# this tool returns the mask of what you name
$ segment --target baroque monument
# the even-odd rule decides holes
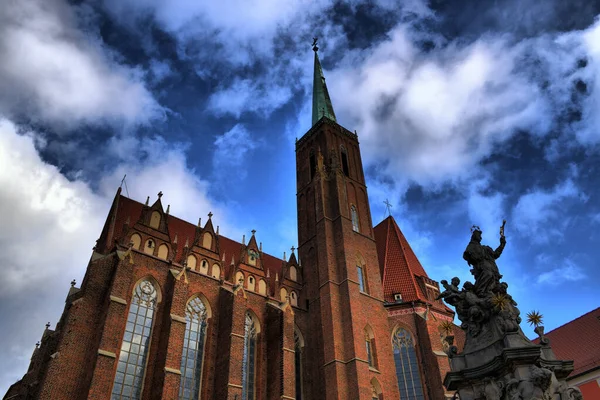
[[[451,371],[445,377],[444,384],[447,389],[456,391],[454,398],[464,400],[578,400],[583,398],[579,389],[567,386],[565,379],[573,369],[573,362],[557,360],[550,346],[550,342],[544,335],[544,327],[536,325],[535,331],[540,337],[539,344],[534,344],[525,336],[520,327],[521,318],[517,304],[508,292],[508,284],[501,281],[502,277],[495,260],[500,257],[506,244],[504,233],[505,220],[500,230],[500,245],[495,249],[481,244],[482,232],[478,226],[473,226],[471,239],[464,252],[463,257],[471,268],[475,283],[467,281],[459,290],[460,281],[456,276],[451,282],[441,281],[445,289],[439,296],[455,308],[466,337],[463,351],[459,355],[452,336],[447,337]]]

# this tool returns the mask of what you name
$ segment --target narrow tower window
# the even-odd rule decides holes
[[[207,326],[207,312],[206,307],[199,297],[195,297],[188,303],[186,311],[186,325],[180,371],[181,371],[181,376],[179,394],[179,400],[187,400],[198,399],[201,387],[202,370],[204,353],[204,348]]]
[[[352,227],[355,232],[359,232],[360,231],[359,224],[359,220],[357,210],[355,206],[353,204],[351,207],[351,213]]]
[[[345,149],[342,145],[341,150],[341,156],[342,166],[343,172],[345,176],[349,176],[348,157]]]
[[[157,299],[157,291],[154,285],[148,280],[143,280],[135,288],[129,312],[117,366],[117,370],[114,380],[111,399],[118,400],[125,399],[132,400],[141,398],[141,392],[153,324],[153,320]]]
[[[255,400],[255,369],[256,349],[257,329],[257,325],[252,316],[248,311],[245,318],[244,346],[242,364],[242,400]]]
[[[413,338],[407,330],[400,328],[395,331],[392,339],[393,343],[394,358],[397,378],[401,398],[411,400],[423,400],[424,398]]]
[[[364,293],[366,293],[366,288],[364,274],[363,267],[359,266],[357,266],[357,275],[359,286],[360,291]]]
[[[302,379],[303,374],[302,371],[302,363],[303,345],[301,337],[296,329],[294,332],[295,346],[295,396],[296,400],[302,400],[303,398],[302,394],[303,390]]]

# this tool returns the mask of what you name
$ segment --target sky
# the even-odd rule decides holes
[[[522,313],[541,311],[547,332],[599,306],[600,201],[600,1],[473,0],[352,0],[348,1],[318,0],[89,0],[4,0],[0,13],[0,272],[0,333],[3,355],[0,361],[0,394],[26,372],[29,358],[48,321],[54,326],[61,314],[71,279],[81,280],[113,198],[125,174],[129,197],[142,202],[162,191],[172,214],[194,223],[211,212],[222,234],[238,241],[254,229],[266,252],[280,256],[297,244],[294,142],[310,128],[313,62],[312,37],[319,37],[319,53],[338,122],[359,136],[374,223],[386,217],[385,201],[390,200],[392,213],[432,280],[470,277],[462,255],[474,223],[482,228],[484,243],[497,246],[499,225],[506,219],[507,246],[498,264]],[[533,338],[532,329],[523,323],[524,332]]]

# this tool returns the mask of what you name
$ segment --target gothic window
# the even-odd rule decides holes
[[[345,149],[342,145],[341,150],[341,156],[342,166],[343,172],[345,176],[349,176],[348,157]]]
[[[316,158],[314,152],[314,150],[311,150],[309,159],[310,173],[310,179],[312,180],[314,177],[316,173]]]
[[[201,263],[200,267],[199,272],[203,274],[208,274],[208,265],[209,265],[207,260],[202,260]]]
[[[295,346],[295,396],[296,400],[303,400],[303,388],[302,379],[303,373],[302,369],[303,369],[302,357],[303,353],[303,342],[299,333],[296,329],[294,332]]]
[[[296,267],[292,266],[291,265],[289,272],[290,279],[293,281],[297,281],[297,271]]]
[[[374,334],[370,326],[367,326],[364,331],[365,339],[365,345],[366,349],[367,359],[369,366],[373,368],[377,368],[377,361],[376,352],[375,339]]]
[[[187,266],[190,270],[194,270],[195,272],[197,260],[195,256],[191,255],[190,254],[187,258]]]
[[[158,253],[157,256],[162,259],[167,259],[169,250],[168,249],[167,245],[163,244],[161,244],[158,249]]]
[[[131,236],[130,243],[134,249],[138,250],[140,248],[141,242],[141,238],[139,234],[136,233]]]
[[[132,399],[141,399],[141,392],[152,329],[155,310],[158,297],[157,289],[150,280],[144,279],[135,288],[128,315],[125,332],[123,338],[111,395],[111,400]]]
[[[161,219],[161,214],[157,211],[153,211],[151,215],[150,222],[150,227],[157,229],[159,228]]]
[[[195,297],[188,303],[186,311],[186,325],[180,371],[181,375],[179,394],[179,400],[193,400],[198,399],[201,387],[202,371],[207,325],[207,310],[205,305],[199,297]]]
[[[148,239],[145,244],[144,251],[147,254],[153,255],[154,251],[155,245],[154,241],[152,239]]]
[[[212,247],[212,236],[209,232],[205,232],[203,236],[202,245],[204,248],[211,249]]]
[[[242,364],[242,400],[254,400],[255,398],[256,347],[257,341],[258,325],[250,313],[247,312],[245,318],[244,346]]]
[[[211,275],[213,278],[220,279],[220,268],[218,264],[213,264],[212,271],[212,275]]]
[[[253,276],[249,276],[248,279],[247,289],[251,291],[254,291],[255,289],[256,282],[254,277]]]
[[[355,206],[353,204],[351,207],[351,213],[352,227],[355,232],[360,232],[359,220],[357,210]]]
[[[415,347],[413,338],[407,330],[400,328],[395,331],[392,339],[396,372],[401,399],[416,400],[423,400],[424,396],[418,366]]]
[[[357,273],[359,288],[361,292],[365,292],[366,294],[366,287],[364,273],[363,267],[359,266],[357,266]]]

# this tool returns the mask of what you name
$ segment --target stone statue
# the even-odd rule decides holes
[[[491,291],[498,285],[502,276],[499,272],[495,260],[499,258],[506,244],[505,235],[500,237],[500,246],[494,250],[490,247],[481,244],[482,236],[482,231],[477,228],[472,232],[471,240],[462,256],[472,268],[471,272],[476,280],[474,289],[477,295],[482,296]]]

